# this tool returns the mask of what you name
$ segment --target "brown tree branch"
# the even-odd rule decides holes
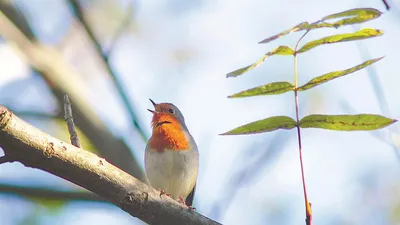
[[[43,170],[72,182],[98,195],[116,205],[133,216],[137,217],[147,223],[152,224],[176,225],[177,224],[200,224],[204,225],[209,224],[220,224],[196,212],[190,210],[169,197],[165,196],[160,197],[160,192],[150,187],[109,163],[104,159],[100,158],[94,154],[63,142],[45,133],[30,125],[15,115],[5,107],[0,105],[0,146],[6,155],[26,166]]]
[[[85,201],[96,202],[109,203],[104,200],[98,196],[90,192],[84,191],[85,192],[77,191],[63,191],[45,188],[31,187],[27,187],[19,186],[4,184],[0,184],[0,194],[11,194],[31,198],[42,198],[48,200],[48,199],[55,200],[78,201]]]

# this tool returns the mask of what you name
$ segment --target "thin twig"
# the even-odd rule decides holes
[[[390,8],[390,6],[387,1],[387,0],[382,0],[382,1],[384,4],[387,10],[391,9]]]
[[[114,35],[114,36],[110,42],[109,46],[108,47],[107,52],[104,53],[107,62],[108,62],[110,55],[116,44],[119,39],[126,29],[130,24],[132,19],[133,7],[133,1],[129,3],[128,9],[125,17],[122,21],[121,24],[118,29]]]
[[[69,134],[70,132],[70,136],[71,144],[79,148],[81,148],[81,146],[79,138],[77,133],[75,129],[75,125],[73,119],[72,112],[71,103],[67,94],[65,94],[64,97],[64,118],[67,123]]]
[[[298,89],[298,73],[297,50],[298,46],[300,42],[310,30],[308,29],[301,37],[296,44],[295,48],[294,61],[294,84],[295,104],[297,128],[298,144],[299,152],[299,156],[301,171],[303,189],[305,205],[306,213],[306,225],[311,225],[312,223],[312,216],[311,203],[309,202],[306,188],[305,175],[302,156],[301,132],[300,130],[299,121],[299,110]]]
[[[79,0],[68,0],[75,15],[79,20],[83,26],[88,36],[94,44],[95,49],[108,73],[111,77],[113,82],[116,87],[119,94],[123,102],[126,107],[132,122],[134,126],[138,131],[144,141],[147,141],[147,136],[144,131],[139,124],[138,120],[134,111],[134,108],[127,95],[123,87],[122,83],[116,74],[113,70],[110,65],[107,57],[104,53],[102,47],[100,43],[97,39],[92,29],[84,17],[84,13],[80,4]]]

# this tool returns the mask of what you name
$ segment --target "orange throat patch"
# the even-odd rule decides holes
[[[186,136],[182,126],[181,126],[179,121],[173,116],[167,113],[154,113],[152,121],[152,127],[153,129],[152,136],[149,141],[150,148],[158,152],[162,152],[166,149],[174,150],[179,151],[184,151],[189,149],[189,142]]]

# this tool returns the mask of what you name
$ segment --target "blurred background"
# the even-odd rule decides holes
[[[387,56],[383,60],[366,69],[300,93],[300,117],[313,113],[337,114],[376,113],[400,120],[399,82],[400,20],[400,0],[387,1],[392,7],[388,12],[381,0],[364,0],[308,1],[204,0],[181,1],[173,0],[0,0],[0,102],[25,120],[49,134],[69,142],[69,136],[63,116],[62,94],[67,93],[72,101],[73,113],[83,147],[101,156],[139,179],[143,179],[143,159],[145,143],[151,134],[150,125],[151,115],[146,109],[152,107],[149,98],[157,102],[172,102],[180,108],[200,150],[200,171],[194,205],[199,213],[225,224],[303,224],[305,218],[303,194],[295,129],[248,136],[217,136],[222,133],[245,123],[277,115],[295,116],[293,93],[289,92],[281,95],[227,100],[228,95],[263,84],[276,81],[293,81],[293,58],[280,56],[272,57],[258,68],[242,77],[226,79],[227,73],[252,63],[279,44],[293,46],[302,33],[295,33],[265,45],[256,44],[261,40],[304,21],[313,22],[326,15],[358,7],[373,7],[385,13],[380,18],[363,24],[335,29],[321,29],[309,33],[304,42],[325,36],[369,27],[382,29],[385,33],[382,37],[319,47],[299,56],[300,86],[312,78],[331,71],[346,69],[372,58]],[[400,143],[399,124],[373,132],[341,132],[313,129],[302,129],[303,154],[308,192],[312,205],[314,224],[400,224],[400,156],[398,148]],[[0,166],[0,225],[69,224],[145,224],[121,210],[71,183],[40,170],[25,167],[18,163],[7,163]]]

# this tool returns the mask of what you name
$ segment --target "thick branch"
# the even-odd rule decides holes
[[[25,122],[3,106],[0,105],[0,146],[4,151],[6,155],[26,166],[40,169],[48,172],[65,179],[82,187],[94,193],[111,202],[130,214],[150,224],[194,224],[220,224],[216,222],[188,209],[174,200],[166,196],[160,197],[160,192],[157,191],[109,163],[104,159],[100,158],[94,154],[63,142],[41,131]]]
[[[51,189],[34,187],[26,187],[4,184],[0,184],[0,194],[6,193],[9,194],[13,194],[26,197],[32,198],[41,198],[55,200],[79,201],[101,202],[105,202],[103,199],[92,193],[87,191],[83,192],[73,191],[63,191]]]

